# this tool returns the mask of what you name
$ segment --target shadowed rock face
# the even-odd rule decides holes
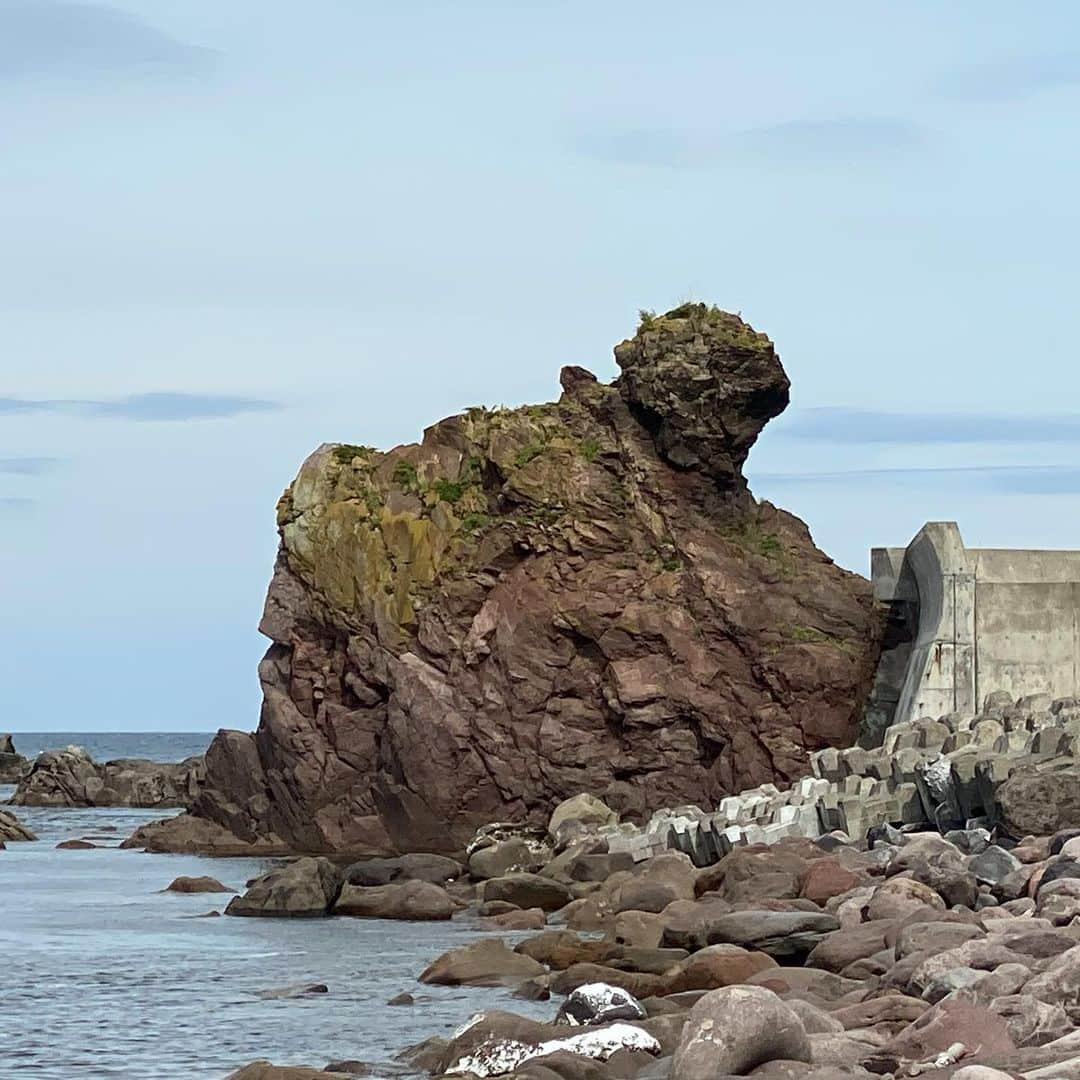
[[[816,548],[801,521],[750,496],[740,469],[760,430],[787,404],[788,382],[770,341],[734,316],[696,304],[645,320],[635,337],[615,348],[624,375],[608,387],[580,368],[564,368],[559,402],[510,410],[473,409],[430,426],[421,442],[382,453],[363,447],[324,445],[308,459],[278,505],[280,549],[260,628],[273,642],[259,668],[264,699],[257,733],[220,732],[207,754],[207,781],[192,812],[248,842],[316,851],[454,850],[482,823],[519,818],[542,824],[558,801],[586,790],[630,817],[681,802],[713,803],[727,792],[804,773],[808,749],[850,744],[878,655],[879,627],[866,581],[838,568]],[[181,820],[146,833],[160,849],[191,826]]]

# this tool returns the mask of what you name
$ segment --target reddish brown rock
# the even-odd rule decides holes
[[[801,896],[823,906],[831,898],[841,896],[858,887],[864,880],[859,874],[843,866],[835,855],[811,862],[802,881]]]
[[[608,387],[580,368],[564,369],[559,402],[510,410],[473,409],[428,427],[421,442],[381,453],[362,446],[323,446],[308,459],[278,505],[280,550],[260,629],[273,642],[259,668],[264,700],[257,733],[219,732],[206,757],[207,780],[192,811],[244,843],[270,841],[308,852],[456,851],[480,823],[513,819],[544,827],[558,802],[587,791],[625,817],[689,801],[713,805],[725,794],[766,781],[785,782],[805,773],[809,750],[852,742],[879,651],[880,625],[867,581],[840,569],[816,549],[803,522],[750,495],[740,469],[760,430],[788,404],[788,381],[770,340],[735,316],[696,303],[645,320],[635,336],[615,349],[624,375]],[[158,829],[153,842],[165,848],[181,821]]]

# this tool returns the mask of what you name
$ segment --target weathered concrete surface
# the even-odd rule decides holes
[[[1080,694],[1080,551],[1051,551],[966,548],[955,522],[928,523],[906,548],[879,548],[870,555],[875,598],[891,606],[890,626],[864,726],[864,745],[878,745],[888,725],[924,716],[938,716],[956,712],[975,713],[988,694],[1001,693],[1013,698],[1042,693],[1060,699]]]

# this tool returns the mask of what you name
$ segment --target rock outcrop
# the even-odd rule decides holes
[[[220,731],[206,756],[207,780],[191,812],[244,843],[316,852],[457,851],[481,822],[518,821],[544,826],[554,805],[585,790],[630,820],[677,803],[715,804],[726,793],[805,774],[809,751],[852,742],[877,659],[881,631],[867,581],[838,568],[815,547],[803,522],[750,494],[740,469],[761,429],[787,405],[789,383],[770,340],[734,315],[689,303],[660,317],[645,315],[635,336],[614,349],[623,375],[607,386],[579,367],[564,368],[559,402],[515,409],[473,409],[428,427],[421,442],[381,452],[362,446],[324,445],[308,459],[278,505],[280,549],[260,628],[273,642],[260,666],[264,705],[256,734]],[[134,839],[162,851],[191,842],[185,816],[144,830]]]
[[[36,835],[24,825],[10,812],[0,809],[0,846],[9,841],[32,841],[37,839]]]
[[[65,749],[40,753],[21,780],[11,800],[12,805],[64,807],[106,807],[125,806],[145,808],[186,807],[192,803],[202,781],[203,761],[201,757],[193,757],[179,763],[162,763],[140,759],[119,759],[102,763],[95,762],[83,748],[72,746]]]
[[[17,784],[30,766],[28,759],[17,752],[11,734],[0,734],[0,784]]]

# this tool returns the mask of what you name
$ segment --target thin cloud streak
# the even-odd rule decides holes
[[[276,411],[282,407],[278,402],[241,396],[169,392],[153,392],[112,399],[92,400],[70,399],[26,399],[0,396],[0,415],[51,414],[93,419],[109,419],[142,422],[164,422],[230,418],[244,414]]]
[[[967,102],[1002,102],[1024,98],[1035,94],[1080,84],[1080,54],[1065,54],[1003,57],[974,66],[956,69],[943,75],[935,86],[936,93],[942,98]]]
[[[727,133],[705,130],[678,130],[667,128],[642,128],[584,134],[575,141],[576,148],[586,155],[623,164],[694,169],[747,160],[762,160],[831,163],[891,154],[916,148],[925,141],[922,130],[906,122],[892,117],[848,117],[790,121]]]
[[[963,485],[964,491],[1006,495],[1075,495],[1080,493],[1080,466],[973,466],[967,467],[895,468],[809,473],[759,473],[752,476],[753,483],[772,487],[816,485],[859,486],[873,485],[879,489],[890,484],[906,487],[952,487]]]
[[[54,469],[59,463],[59,459],[47,457],[16,457],[14,458],[0,458],[0,473],[12,475],[23,475],[32,476],[41,475]]]
[[[195,73],[210,70],[218,58],[215,51],[183,43],[126,11],[106,5],[50,2],[27,3],[23,0],[0,0],[0,79],[108,75],[151,75],[165,73]]]
[[[800,409],[781,429],[785,436],[796,439],[837,444],[892,444],[1031,443],[1080,443],[1080,414],[1013,415],[986,413],[953,413],[891,412],[840,407]]]

